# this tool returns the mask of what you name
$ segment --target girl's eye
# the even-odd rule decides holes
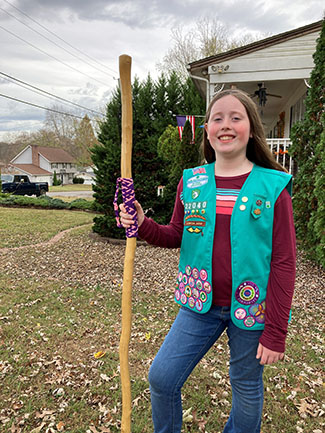
[[[234,121],[242,120],[238,117],[236,116],[232,118],[234,119],[232,120],[236,120]]]

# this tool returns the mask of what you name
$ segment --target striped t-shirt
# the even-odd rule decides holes
[[[231,215],[234,206],[240,192],[240,189],[217,188],[216,191],[216,213],[218,214],[227,215]]]

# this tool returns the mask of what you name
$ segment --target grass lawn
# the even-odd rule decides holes
[[[6,221],[6,230],[1,231],[2,246],[32,245],[28,249],[0,251],[0,431],[6,433],[55,433],[61,431],[67,433],[120,433],[121,405],[118,350],[121,318],[121,289],[125,246],[102,243],[89,236],[91,227],[84,226],[70,232],[55,244],[32,247],[43,236],[77,224],[77,212],[70,212],[74,217],[63,216],[67,211],[57,211],[54,219],[50,211],[42,211],[46,217],[40,218],[37,210],[30,210],[28,214],[21,213],[21,209],[10,209],[10,218],[0,209],[0,221]],[[323,294],[323,271],[300,258],[301,275],[298,279],[292,321],[288,333],[286,361],[265,368],[265,405],[262,427],[262,433],[321,433],[324,429],[324,398],[323,375],[324,371]],[[171,290],[177,270],[178,250],[161,250],[138,244],[136,252],[133,292],[132,337],[130,347],[130,368],[132,387],[132,433],[153,433],[147,377],[149,367],[178,310]],[[228,380],[228,348],[224,336],[210,351],[196,368],[183,389],[183,408],[190,414],[182,432],[202,433],[221,433],[230,410],[231,392]],[[9,219],[14,219],[16,224],[9,225]],[[33,225],[33,220],[39,220],[39,225]],[[306,291],[306,274],[309,286]]]
[[[49,191],[52,192],[59,192],[78,191],[92,191],[92,185],[78,184],[66,184],[68,185],[58,186],[49,186]]]
[[[0,248],[9,247],[18,247],[48,240],[59,232],[69,228],[93,222],[94,214],[80,211],[56,210],[13,208],[0,207]]]
[[[75,200],[76,200],[77,197],[75,196],[62,196],[57,195],[59,196],[52,196],[53,199],[59,199],[65,202],[71,202]],[[81,198],[88,201],[94,201],[94,197],[85,197],[83,196],[79,198]]]

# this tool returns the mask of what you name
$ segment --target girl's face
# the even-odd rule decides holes
[[[209,141],[216,154],[227,158],[234,158],[240,156],[246,156],[246,150],[248,141],[251,136],[249,119],[244,105],[235,97],[231,95],[227,95],[216,101],[212,107],[209,119],[205,126],[206,133]]]

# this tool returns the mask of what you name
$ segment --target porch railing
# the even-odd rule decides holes
[[[288,150],[291,145],[291,142],[289,138],[276,138],[272,139],[267,139],[267,142],[277,162],[279,162],[282,166],[286,168],[290,174],[293,174],[294,168],[292,157],[288,155]]]

